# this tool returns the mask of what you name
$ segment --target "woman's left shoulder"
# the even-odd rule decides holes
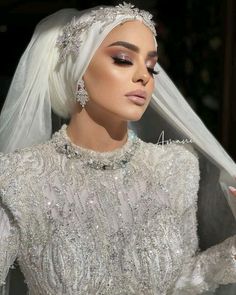
[[[185,144],[179,143],[173,143],[161,145],[146,143],[146,149],[148,150],[150,166],[153,174],[159,183],[164,187],[166,191],[170,193],[170,199],[173,207],[182,212],[186,209],[196,204],[197,198],[197,194],[199,187],[200,174],[198,156],[192,144],[186,143]]]
[[[163,164],[174,165],[181,167],[185,166],[190,168],[191,165],[193,169],[199,169],[198,164],[199,160],[198,155],[194,147],[191,143],[183,143],[173,142],[166,144],[161,144],[147,143],[143,142],[143,148],[146,152],[145,153],[147,157],[153,165],[155,164],[159,165]]]
[[[190,143],[178,143],[172,142],[174,143],[166,144],[165,148],[165,152],[167,156],[173,157],[176,161],[178,163],[182,162],[183,163],[188,163],[194,165],[198,165],[199,158],[198,157],[197,151],[195,150],[193,145]]]

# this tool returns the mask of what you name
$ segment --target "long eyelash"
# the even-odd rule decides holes
[[[155,70],[151,68],[147,68],[150,73],[154,75],[157,75],[161,72],[159,71],[155,71]]]
[[[131,61],[124,59],[116,57],[112,57],[114,61],[115,64],[121,64],[121,65],[123,64],[128,65],[132,65],[133,63]],[[156,71],[152,68],[147,67],[147,68],[150,73],[150,74],[154,75],[158,75],[159,73],[159,71]]]
[[[114,61],[114,63],[119,64],[123,64],[130,65],[134,64],[130,61],[125,59],[123,59],[116,57],[112,57]]]

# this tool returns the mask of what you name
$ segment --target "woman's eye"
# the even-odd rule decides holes
[[[117,57],[112,57],[114,61],[115,64],[124,65],[133,65],[133,62],[125,58]],[[159,71],[155,71],[154,68],[148,67],[147,68],[148,72],[152,75],[156,75],[159,74]]]
[[[114,57],[112,57],[114,61],[115,64],[120,64],[120,65],[124,64],[127,65],[132,65],[133,63],[131,61],[124,58]]]
[[[158,75],[159,73],[159,71],[155,71],[153,68],[147,67],[147,71],[148,70],[150,74],[154,75]]]

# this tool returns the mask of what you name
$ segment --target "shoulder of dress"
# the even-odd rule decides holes
[[[152,160],[152,163],[159,161],[157,162],[170,161],[173,157],[177,161],[189,161],[198,162],[198,155],[196,151],[191,143],[177,143],[173,142],[166,144],[161,144],[149,143],[142,141],[141,149],[141,153],[142,153]]]
[[[27,187],[34,186],[34,181],[38,181],[38,175],[42,173],[45,169],[45,165],[48,165],[48,155],[52,154],[51,150],[51,146],[47,142],[42,144],[38,144],[30,147],[20,149],[10,153],[4,154],[0,152],[0,205],[3,204],[12,214],[17,220],[20,213],[26,205],[27,198],[30,196],[27,192]]]
[[[198,155],[192,144],[186,143],[184,144],[171,142],[173,143],[160,145],[161,144],[143,144],[149,150],[149,155],[146,161],[149,161],[149,166],[152,171],[152,174],[167,192],[170,192],[170,201],[174,208],[180,212],[184,212],[185,210],[193,205],[196,206],[197,198],[197,192],[199,188],[200,173],[199,166]]]
[[[141,153],[143,153],[142,162],[145,167],[149,168],[152,173],[159,179],[163,179],[165,182],[167,178],[174,182],[180,182],[187,178],[192,182],[199,182],[200,176],[198,155],[194,148],[192,144],[188,143],[184,144],[176,143],[172,143],[163,145],[150,143],[144,143],[141,149]]]
[[[194,146],[190,143],[178,143],[172,142],[174,143],[167,144],[165,148],[167,154],[172,154],[173,156],[177,156],[181,158],[182,159],[197,161],[198,161],[198,157],[199,159],[197,152],[194,148]]]
[[[38,169],[43,166],[43,164],[48,162],[48,158],[53,154],[51,145],[46,142],[46,143],[34,145],[34,146],[23,148],[10,153],[0,153],[0,187],[14,180],[15,181],[20,179],[24,179],[27,173],[36,173]]]
[[[29,147],[22,148],[10,153],[0,153],[0,158],[1,168],[2,166],[6,166],[10,167],[14,165],[11,165],[17,163],[17,167],[14,168],[16,168],[20,166],[20,165],[24,165],[27,161],[39,158],[43,158],[47,155],[50,154],[52,148],[50,144],[49,145],[50,141],[41,144],[37,144]]]

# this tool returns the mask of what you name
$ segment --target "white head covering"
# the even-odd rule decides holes
[[[23,147],[48,140],[51,136],[52,129],[51,108],[62,117],[68,117],[75,102],[75,93],[78,82],[82,77],[94,53],[109,32],[120,23],[130,20],[138,19],[146,24],[154,32],[150,14],[145,11],[141,11],[129,4],[125,4],[114,7],[99,7],[82,11],[78,11],[74,9],[64,9],[46,18],[39,23],[29,44],[18,65],[0,117],[0,152],[10,152]],[[192,139],[196,149],[204,154],[220,171],[219,181],[234,215],[236,218],[236,201],[228,192],[228,185],[235,185],[236,165],[194,112],[158,63],[155,68],[161,72],[155,79],[155,88],[151,103],[151,107],[176,129],[180,135]]]

